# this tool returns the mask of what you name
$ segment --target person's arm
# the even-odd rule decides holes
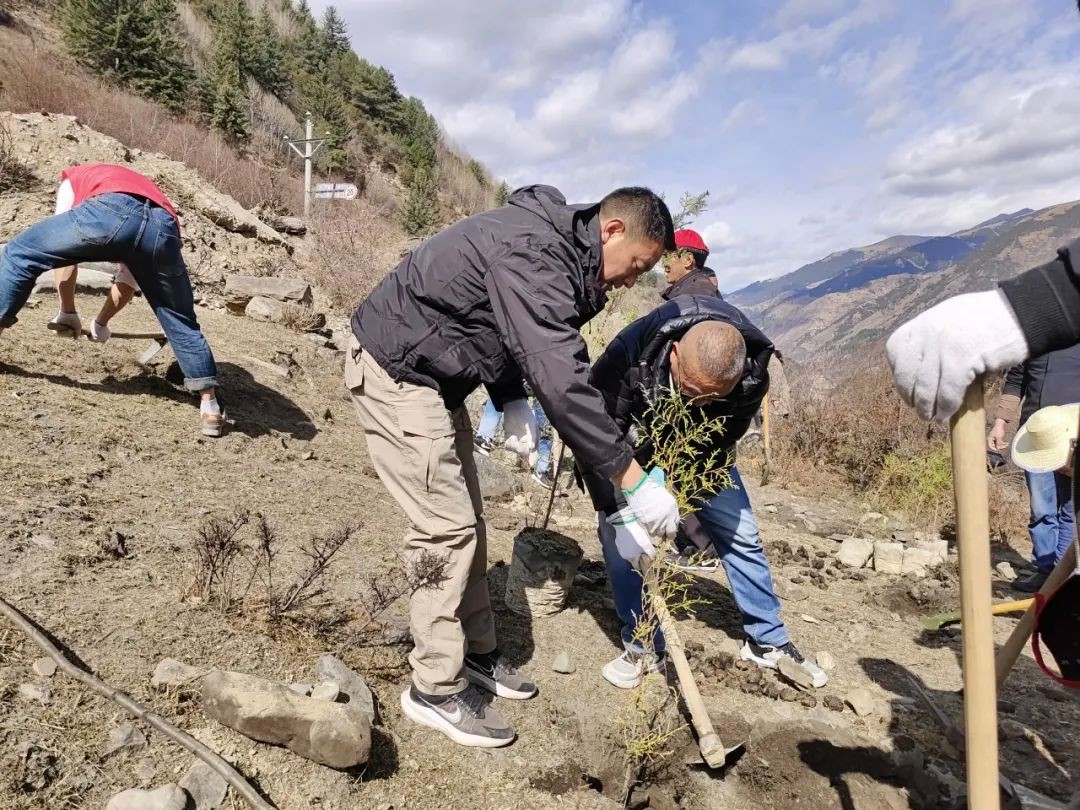
[[[1026,393],[1027,371],[1027,362],[1015,365],[1008,370],[1000,397],[995,412],[995,422],[1000,421],[1006,425],[1016,420],[1019,413],[1021,401]]]
[[[1072,252],[1080,253],[1080,240],[1058,251],[1057,259],[1000,283],[1000,290],[1013,312],[1026,340],[1030,357],[1038,356],[1054,350],[1066,348],[1080,342],[1080,282],[1072,261]]]
[[[602,396],[589,382],[589,362],[587,346],[577,330],[584,324],[576,306],[576,296],[568,269],[577,260],[559,245],[532,245],[511,252],[489,270],[486,281],[496,321],[504,343],[538,398],[552,425],[583,466],[628,488],[641,478],[641,468],[633,462],[632,451],[612,418],[607,414]]]

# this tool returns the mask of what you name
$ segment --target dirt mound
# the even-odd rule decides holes
[[[177,206],[183,230],[183,254],[197,288],[217,287],[228,273],[296,275],[298,270],[292,259],[294,242],[271,228],[229,196],[218,192],[193,170],[162,155],[125,147],[121,142],[90,129],[71,116],[0,112],[0,124],[10,132],[14,157],[33,172],[34,178],[26,187],[0,195],[0,243],[53,212],[60,171],[67,166],[87,162],[108,162],[129,166],[156,181]]]

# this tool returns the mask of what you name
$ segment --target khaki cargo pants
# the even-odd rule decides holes
[[[428,694],[452,694],[465,689],[464,654],[490,652],[497,646],[487,583],[486,535],[481,494],[473,454],[473,434],[466,407],[449,412],[435,389],[395,382],[353,338],[345,359],[345,380],[368,443],[369,454],[382,483],[404,511],[410,524],[405,535],[406,565],[427,550],[448,560],[442,586],[418,590],[411,598],[410,619],[414,648],[410,656],[415,687]]]

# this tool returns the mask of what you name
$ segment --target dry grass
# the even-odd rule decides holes
[[[11,191],[21,191],[36,183],[37,179],[32,170],[18,159],[14,153],[14,147],[10,133],[4,124],[0,121],[0,193]]]
[[[324,315],[314,310],[311,306],[289,302],[285,302],[282,308],[282,317],[281,324],[298,332],[311,332],[322,328],[325,324],[326,320]]]
[[[305,276],[326,293],[335,309],[351,312],[396,264],[406,241],[403,232],[377,212],[365,198],[346,203],[316,207],[313,212],[312,238],[313,248]]]
[[[195,120],[174,118],[164,107],[91,77],[43,45],[39,47],[28,37],[6,29],[0,29],[0,75],[4,76],[0,92],[0,107],[15,112],[41,112],[73,115],[89,127],[117,139],[128,146],[166,155],[195,169],[208,182],[250,209],[263,202],[296,211],[301,207],[301,184],[282,164],[285,155],[278,144],[255,142],[247,155],[236,152],[220,135]],[[276,119],[280,110],[270,112]]]
[[[934,529],[949,528],[955,519],[947,425],[923,422],[896,396],[888,369],[881,368],[840,383],[829,395],[800,394],[797,372],[792,386],[791,413],[786,419],[773,422],[773,465],[778,480],[813,493],[849,492],[866,496],[880,508],[903,512],[914,524]],[[1022,478],[1015,471],[990,477],[991,533],[1000,538],[1017,538],[1025,535],[1028,506]],[[999,383],[995,383],[986,399],[992,408]]]
[[[482,178],[477,175],[474,163],[462,149],[441,143],[436,148],[438,170],[436,178],[438,190],[459,213],[466,216],[481,212],[495,207],[495,199],[496,183],[484,171]]]

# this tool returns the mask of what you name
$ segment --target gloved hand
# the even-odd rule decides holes
[[[947,299],[899,327],[886,343],[886,355],[892,369],[898,394],[925,419],[947,420],[959,409],[967,389],[977,376],[987,372],[1004,370],[1026,359],[1030,353],[1026,340],[1014,313],[1001,292],[993,291],[960,295]]]
[[[538,444],[538,429],[535,415],[527,400],[521,399],[505,403],[503,407],[504,427],[506,438],[504,445],[506,449],[516,453],[528,463]]]
[[[1008,448],[1009,444],[1005,439],[1006,427],[1006,422],[1001,419],[996,419],[988,435],[987,442],[988,451],[999,453]]]
[[[655,548],[647,532],[630,509],[626,508],[606,517],[600,512],[600,517],[608,522],[614,531],[614,541],[618,555],[636,568],[642,555],[651,557],[655,555]]]
[[[665,487],[663,470],[654,467],[631,490],[623,489],[628,507],[637,518],[643,528],[649,533],[664,539],[673,538],[677,531],[680,519],[678,507],[675,499]]]
[[[95,319],[91,322],[90,333],[91,340],[100,343],[104,343],[108,341],[111,336],[111,331],[108,327],[101,324]]]

